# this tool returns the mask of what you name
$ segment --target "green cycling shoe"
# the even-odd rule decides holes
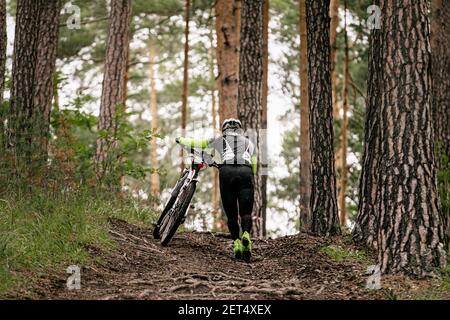
[[[236,239],[233,243],[233,254],[236,259],[242,259],[243,257],[243,248],[242,243],[240,239]]]
[[[242,238],[242,259],[246,261],[247,262],[249,262],[251,258],[252,243],[250,235],[247,231],[243,233]]]

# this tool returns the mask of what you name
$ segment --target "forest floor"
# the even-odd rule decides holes
[[[235,260],[231,255],[231,240],[222,234],[191,232],[177,233],[168,247],[161,247],[159,243],[151,237],[151,229],[134,225],[118,219],[110,219],[110,235],[117,244],[112,250],[104,250],[91,246],[85,247],[93,258],[89,264],[81,267],[81,290],[67,290],[66,285],[67,275],[64,270],[43,274],[29,286],[13,293],[7,298],[32,299],[393,299],[430,298],[450,299],[450,289],[439,279],[419,280],[412,280],[401,277],[383,277],[381,282],[382,290],[366,290],[367,268],[371,263],[371,258],[354,248],[351,242],[339,237],[328,239],[316,237],[306,234],[275,239],[259,240],[254,241],[254,254],[250,263]]]

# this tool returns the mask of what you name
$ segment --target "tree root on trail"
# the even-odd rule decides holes
[[[35,287],[36,296],[51,299],[201,299],[362,299],[384,298],[381,294],[376,292],[366,292],[364,274],[366,266],[358,262],[336,262],[321,253],[320,249],[332,241],[342,241],[337,238],[330,241],[304,234],[294,237],[275,239],[254,239],[254,254],[250,263],[238,261],[231,257],[228,234],[204,232],[178,233],[169,247],[161,247],[159,241],[152,239],[150,229],[129,224],[121,220],[111,219],[109,232],[112,239],[117,245],[111,250],[86,244],[86,250],[94,259],[82,268],[82,290],[67,290],[63,284],[68,276],[63,272],[56,276],[52,273]]]

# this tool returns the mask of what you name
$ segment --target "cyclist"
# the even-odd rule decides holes
[[[220,184],[220,191],[223,205],[227,218],[227,223],[233,242],[233,254],[236,259],[243,259],[248,261],[251,257],[252,243],[250,235],[252,227],[252,219],[251,214],[253,209],[254,197],[254,176],[257,166],[254,143],[244,134],[240,120],[230,118],[224,121],[222,127],[222,136],[211,139],[193,139],[182,137],[176,139],[177,142],[188,147],[205,149],[210,148],[217,150],[221,154],[222,165],[219,170]],[[238,220],[238,212],[241,220],[242,236],[240,238],[240,230]]]

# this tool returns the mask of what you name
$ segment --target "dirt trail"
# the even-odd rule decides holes
[[[178,233],[168,247],[161,247],[158,242],[151,237],[151,230],[126,223],[121,220],[111,220],[111,236],[118,243],[117,250],[105,252],[93,247],[87,248],[91,255],[100,258],[88,266],[81,267],[81,290],[67,290],[66,285],[67,274],[62,272],[55,276],[43,276],[26,296],[36,299],[381,299],[386,297],[381,291],[370,291],[365,289],[366,277],[365,272],[366,266],[357,262],[337,262],[320,252],[320,247],[341,242],[341,238],[327,239],[303,235],[270,240],[257,240],[254,244],[254,254],[251,264],[234,260],[231,255],[230,239],[210,233]]]

